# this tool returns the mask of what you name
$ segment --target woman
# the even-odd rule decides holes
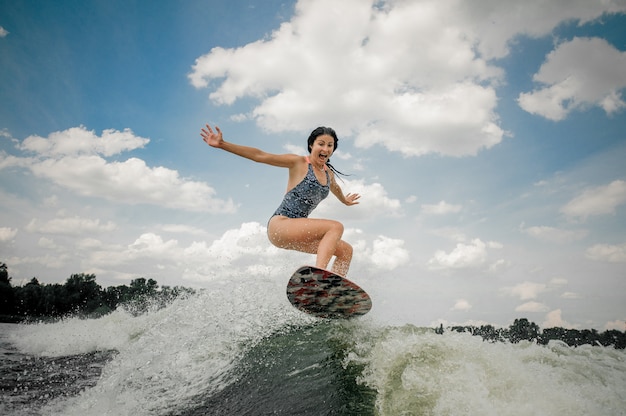
[[[326,219],[312,219],[307,216],[331,191],[342,203],[349,206],[358,204],[359,194],[344,194],[334,178],[337,172],[328,161],[337,147],[338,139],[333,129],[326,127],[319,127],[312,132],[308,140],[309,157],[292,154],[271,154],[256,148],[239,145],[224,141],[221,130],[216,126],[215,131],[207,124],[201,131],[202,138],[209,145],[260,163],[289,169],[289,176],[286,193],[282,203],[268,222],[268,236],[271,243],[280,248],[289,249],[317,255],[316,267],[326,269],[332,257],[335,256],[331,271],[342,276],[347,274],[350,264],[353,250],[351,245],[341,239],[344,228],[340,222]]]

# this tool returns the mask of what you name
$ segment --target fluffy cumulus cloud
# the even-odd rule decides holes
[[[556,0],[548,2],[541,0],[530,0],[522,2],[507,2],[490,0],[467,2],[459,0],[446,2],[449,6],[448,14],[453,19],[463,19],[463,27],[469,27],[468,33],[475,34],[478,52],[487,59],[500,58],[506,56],[509,52],[510,41],[519,34],[531,37],[540,37],[549,33],[555,26],[564,21],[577,21],[581,25],[596,19],[606,13],[618,13],[626,10],[626,6],[621,0],[609,0],[601,2],[590,2],[586,0]]]
[[[502,289],[502,293],[512,296],[517,297],[522,301],[527,300],[535,299],[542,293],[548,290],[548,286],[542,283],[530,282],[526,281],[512,287],[507,287]]]
[[[17,235],[18,231],[19,230],[14,228],[8,227],[0,227],[0,242],[5,242],[10,241]]]
[[[460,241],[452,251],[448,253],[443,250],[438,250],[428,262],[429,269],[459,269],[476,268],[481,267],[488,263],[490,249],[498,249],[502,248],[502,244],[495,242],[484,242],[477,238],[467,243]]]
[[[224,79],[209,96],[217,103],[226,105],[246,96],[256,97],[260,102],[250,113],[260,126],[269,131],[298,130],[306,129],[319,120],[326,120],[341,131],[355,133],[357,145],[367,147],[378,144],[407,155],[418,155],[434,152],[459,155],[475,153],[479,149],[492,146],[502,139],[503,132],[498,126],[495,114],[496,96],[493,88],[483,85],[484,81],[498,79],[500,71],[490,66],[473,52],[473,42],[462,30],[451,22],[447,25],[440,19],[447,11],[430,2],[388,2],[383,4],[359,0],[334,1],[330,0],[314,1],[298,1],[294,17],[272,33],[269,39],[255,42],[236,49],[215,48],[208,54],[197,59],[189,79],[198,88],[213,86],[212,79]]]
[[[175,239],[166,239],[155,233],[143,233],[131,244],[104,247],[93,250],[88,263],[103,268],[124,268],[120,266],[140,263],[160,266],[166,270],[178,270],[184,280],[199,284],[217,279],[226,280],[243,276],[270,277],[290,273],[292,265],[314,260],[314,256],[293,251],[279,249],[271,245],[267,239],[266,227],[256,222],[242,223],[239,228],[229,229],[213,241],[198,240],[186,245]],[[371,248],[363,241],[359,243],[357,249],[362,251],[359,255],[362,260],[379,270],[393,270],[409,261],[409,253],[403,246],[403,241],[379,236],[371,242]]]
[[[541,326],[543,329],[548,328],[559,327],[563,328],[574,329],[575,326],[566,321],[562,317],[562,309],[557,309],[547,313],[545,319]]]
[[[616,180],[607,185],[590,188],[585,190],[578,195],[561,208],[561,212],[569,218],[574,219],[586,220],[588,217],[615,213],[616,208],[626,202],[626,182],[622,180]]]
[[[557,121],[564,119],[572,111],[598,105],[609,115],[626,108],[621,92],[626,86],[626,52],[620,51],[603,39],[597,38],[574,38],[573,40],[562,43],[549,55],[533,79],[542,86],[532,92],[520,94],[518,101],[523,110]],[[579,59],[583,55],[587,59]]]
[[[39,155],[52,157],[57,156],[92,155],[100,154],[104,156],[112,156],[127,151],[141,148],[149,143],[149,139],[135,136],[130,129],[119,131],[111,129],[104,130],[100,137],[93,131],[87,130],[84,126],[80,126],[57,132],[53,132],[46,138],[38,136],[28,136],[18,147],[22,150],[35,153]]]
[[[593,246],[588,248],[586,252],[586,256],[591,259],[598,261],[604,261],[614,263],[626,263],[626,243],[618,245],[604,244],[597,244]]]
[[[58,185],[82,195],[93,196],[127,204],[151,204],[170,208],[191,211],[232,212],[236,209],[232,200],[222,200],[216,197],[215,190],[205,183],[182,178],[177,171],[163,167],[149,167],[143,160],[132,157],[124,161],[108,161],[106,157],[144,147],[150,140],[135,135],[128,129],[123,131],[105,130],[100,136],[82,126],[52,133],[48,137],[30,136],[16,146],[26,156],[15,156],[0,152],[0,169],[11,167],[21,167],[29,170],[36,176],[47,179]]]
[[[372,249],[370,253],[366,253],[365,257],[370,259],[370,260],[377,268],[385,270],[392,270],[408,262],[410,258],[410,254],[404,247],[404,241],[399,239],[395,239],[383,236],[380,236],[372,242]]]
[[[397,199],[390,197],[384,187],[379,183],[366,184],[363,180],[351,180],[345,179],[340,184],[345,193],[357,193],[362,196],[360,200],[362,203],[350,207],[346,207],[334,197],[324,200],[314,212],[312,217],[321,217],[326,218],[330,217],[338,219],[350,219],[350,221],[363,220],[375,217],[399,217],[403,215],[402,203]]]
[[[267,240],[265,227],[258,223],[242,223],[239,228],[226,230],[219,238],[212,241],[200,240],[184,243],[174,238],[167,238],[155,232],[148,232],[141,234],[127,243],[106,244],[93,238],[82,239],[77,245],[74,256],[84,258],[84,264],[98,272],[124,270],[125,272],[116,273],[118,278],[127,278],[127,270],[139,270],[143,273],[176,272],[176,276],[198,284],[218,278],[225,279],[234,276],[241,276],[252,267],[259,275],[259,269],[265,267],[267,275],[280,264],[275,258],[278,254],[290,252],[281,251],[270,245]]]
[[[491,59],[507,56],[509,41],[519,35],[544,36],[565,19],[587,22],[607,13],[626,9],[621,2],[556,1],[550,2],[531,0],[512,5],[508,2],[485,1],[479,2],[425,0],[421,1],[327,0],[301,0],[296,4],[295,15],[264,39],[233,49],[216,47],[196,60],[188,79],[196,88],[211,88],[210,98],[217,104],[230,104],[243,97],[253,97],[257,104],[247,113],[237,119],[253,119],[267,131],[305,130],[322,120],[346,133],[354,135],[356,146],[367,147],[379,145],[408,156],[436,153],[455,156],[470,155],[499,143],[506,134],[500,127],[495,111],[497,103],[496,88],[502,80],[502,71]],[[618,86],[613,78],[609,91]],[[614,97],[614,105],[619,108],[620,100]],[[608,109],[610,97],[603,97]]]
[[[458,299],[452,308],[452,310],[459,311],[466,311],[471,310],[472,306],[467,300],[463,299]]]

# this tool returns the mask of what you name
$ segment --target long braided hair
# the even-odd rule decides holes
[[[334,147],[333,152],[337,150],[338,144],[338,138],[335,131],[329,127],[321,126],[313,130],[307,140],[309,154],[311,152],[313,144],[316,138],[322,135],[327,135],[331,136],[334,140]],[[344,176],[349,176],[339,171],[330,163],[330,159],[326,160],[326,165],[336,174]]]

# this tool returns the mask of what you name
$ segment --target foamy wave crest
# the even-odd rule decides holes
[[[450,332],[440,336],[427,329],[404,326],[400,327],[362,330],[348,361],[366,365],[361,381],[377,391],[376,408],[381,415],[417,414],[440,415],[559,415],[623,414],[626,404],[623,392],[626,385],[626,352],[609,347],[587,346],[572,348],[560,342],[552,342],[546,347],[527,342],[517,344],[484,342],[480,337]]]
[[[113,348],[119,353],[106,365],[96,386],[83,392],[77,397],[53,403],[43,410],[43,414],[83,415],[130,415],[167,414],[190,405],[196,396],[210,394],[223,388],[232,382],[232,371],[246,351],[265,337],[285,327],[307,323],[310,319],[293,309],[286,300],[283,281],[243,277],[226,282],[217,282],[211,287],[185,299],[178,299],[165,308],[136,317],[121,310],[96,320],[70,319],[59,323],[24,326],[14,340],[22,350],[41,355],[63,356]]]

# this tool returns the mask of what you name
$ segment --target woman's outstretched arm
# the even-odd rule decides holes
[[[274,166],[290,168],[294,166],[302,157],[291,154],[278,155],[266,152],[257,148],[235,144],[224,140],[223,135],[219,127],[215,126],[215,132],[208,123],[205,128],[201,129],[201,137],[209,146],[221,149],[242,157],[252,160],[256,162],[268,164]]]

